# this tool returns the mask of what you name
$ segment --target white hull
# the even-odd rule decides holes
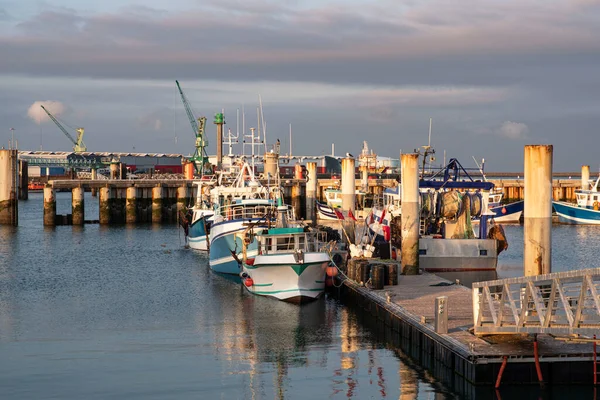
[[[496,270],[497,264],[497,252],[495,239],[436,239],[428,237],[423,237],[419,239],[419,268],[429,272],[484,271],[491,271]]]
[[[254,294],[273,297],[283,301],[300,302],[315,299],[323,293],[325,288],[325,279],[326,269],[330,260],[329,255],[323,252],[303,253],[303,260],[296,261],[295,254],[291,253],[267,255],[259,255],[255,257],[253,265],[244,265],[243,270],[253,281],[253,286],[245,286],[249,292]]]

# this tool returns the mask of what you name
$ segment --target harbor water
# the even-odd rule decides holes
[[[456,398],[452,388],[436,380],[430,371],[417,365],[360,315],[328,296],[307,305],[299,306],[248,294],[235,278],[210,273],[206,255],[184,248],[182,231],[175,225],[102,226],[95,224],[46,228],[42,226],[42,194],[30,192],[30,200],[19,203],[19,227],[0,226],[0,399],[170,399],[207,398],[239,399],[374,398],[432,399]],[[553,271],[595,267],[600,244],[600,227],[553,226]],[[499,277],[522,275],[523,231],[521,226],[506,226],[510,247],[500,258]],[[98,219],[98,200],[85,193],[86,220]],[[57,193],[57,214],[70,213],[70,193]]]

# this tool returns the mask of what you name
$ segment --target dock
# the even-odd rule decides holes
[[[494,385],[498,380],[498,376],[505,357],[507,361],[501,377],[501,384],[540,384],[535,364],[533,335],[502,335],[476,336],[471,333],[473,326],[473,297],[472,290],[434,275],[425,273],[420,275],[399,275],[398,285],[385,286],[383,290],[372,290],[349,279],[343,280],[339,294],[342,301],[368,314],[380,324],[403,351],[425,367],[431,369],[438,379],[452,386],[467,397],[472,397],[476,386]],[[537,339],[543,383],[593,385],[593,344],[561,341],[549,335],[539,335]],[[448,316],[447,333],[437,333],[434,326],[436,297],[447,296]]]

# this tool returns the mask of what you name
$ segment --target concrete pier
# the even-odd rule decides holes
[[[84,209],[85,211],[84,202],[84,191],[82,187],[77,187],[72,189],[72,225],[83,225],[85,221],[84,220],[85,214]]]
[[[530,276],[551,273],[551,234],[552,212],[552,179],[553,145],[526,145],[524,149],[524,180],[525,184],[524,203],[524,276]],[[402,211],[404,212],[404,203]]]
[[[137,187],[130,187],[126,189],[126,199],[125,222],[127,223],[137,223]]]
[[[307,171],[306,194],[306,220],[311,221],[313,225],[316,225],[316,206],[317,180],[317,162],[308,162],[306,165]]]
[[[345,211],[350,211],[355,212],[355,196],[356,192],[355,173],[355,159],[348,157],[341,160],[341,183],[342,205],[342,209]]]
[[[589,184],[590,172],[590,166],[588,165],[583,165],[581,169],[581,189],[584,190],[589,190],[590,186]]]
[[[17,150],[10,150],[0,149],[0,224],[18,226],[18,212],[17,189],[17,171],[18,167],[17,160]]]
[[[368,191],[368,170],[366,166],[361,168],[361,190],[365,193],[369,192]]]
[[[401,154],[401,176],[402,188],[401,199],[402,203],[401,226],[402,226],[401,233],[402,273],[406,275],[414,275],[419,273],[419,227],[420,223],[419,206],[419,181],[418,154]]]
[[[54,226],[56,219],[56,205],[55,190],[49,186],[45,186],[44,189],[44,199],[43,222],[44,226]]]
[[[99,224],[111,224],[111,189],[108,187],[101,187],[99,193],[100,191],[99,206]]]
[[[152,223],[158,223],[162,222],[162,215],[163,193],[163,186],[157,186],[152,189]]]

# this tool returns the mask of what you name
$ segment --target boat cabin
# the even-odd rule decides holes
[[[310,252],[320,252],[322,246],[325,242],[325,232],[319,232],[309,231],[307,227],[288,227],[284,228],[272,228],[259,231],[256,236],[259,248],[259,254],[266,255],[270,254],[287,253],[295,251],[300,251],[305,253]]]

